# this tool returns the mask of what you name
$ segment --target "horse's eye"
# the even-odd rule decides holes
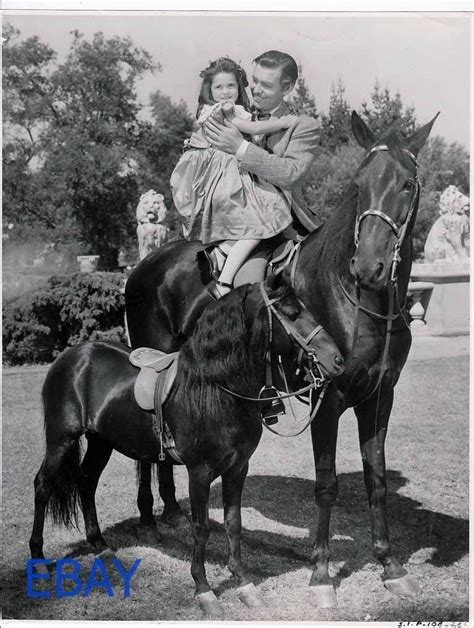
[[[301,310],[297,307],[293,306],[283,306],[282,309],[282,314],[286,317],[290,319],[291,321],[295,321],[301,314]]]
[[[414,182],[412,180],[408,180],[404,183],[403,190],[403,191],[410,192],[412,192],[415,186]]]

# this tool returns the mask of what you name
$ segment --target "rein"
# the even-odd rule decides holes
[[[277,436],[288,437],[297,436],[306,430],[313,421],[319,409],[329,383],[322,373],[320,364],[315,353],[310,347],[310,341],[323,329],[321,325],[317,325],[305,338],[285,320],[274,306],[281,298],[270,299],[265,291],[264,282],[260,282],[259,287],[265,305],[267,309],[269,324],[269,344],[265,355],[266,369],[266,383],[261,389],[258,397],[252,397],[240,394],[218,383],[217,386],[224,391],[239,399],[260,403],[290,398],[299,396],[322,387],[318,401],[308,417],[304,427],[294,434],[283,434],[273,429],[262,420],[262,425]],[[307,370],[313,381],[306,386],[292,393],[280,394],[272,384],[271,344],[273,335],[273,316],[278,320],[290,338],[300,346],[297,362],[297,374],[301,369],[304,355],[310,359],[310,366]],[[278,394],[274,397],[261,397],[262,393],[267,390],[274,391]]]

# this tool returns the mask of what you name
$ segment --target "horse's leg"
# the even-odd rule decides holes
[[[224,522],[228,546],[228,567],[235,579],[239,597],[244,604],[250,607],[262,606],[263,602],[259,596],[251,580],[243,569],[241,557],[241,496],[248,469],[248,462],[243,466],[234,466],[222,475],[222,491],[224,510]]]
[[[84,518],[87,541],[91,544],[97,554],[108,549],[107,544],[102,535],[98,522],[95,501],[95,494],[100,476],[108,462],[112,452],[112,446],[96,434],[91,433],[87,433],[86,436],[88,443],[87,450],[81,465],[80,492],[81,504]]]
[[[362,457],[365,483],[369,501],[372,533],[372,539],[374,554],[383,566],[384,570],[382,578],[386,587],[392,592],[399,595],[416,595],[419,591],[418,585],[407,573],[398,560],[393,556],[388,531],[386,509],[386,480],[385,457],[385,441],[393,400],[393,387],[379,396],[375,396],[354,409],[358,420],[359,438]]]
[[[314,566],[309,586],[314,587],[313,598],[316,604],[321,607],[332,607],[338,603],[328,570],[329,564],[329,530],[331,511],[338,494],[338,484],[335,463],[338,427],[340,411],[336,394],[327,394],[321,407],[317,418],[312,424],[311,429],[313,450],[316,472],[315,497],[319,512],[316,541],[311,556]]]
[[[172,527],[178,529],[189,530],[190,526],[188,519],[183,513],[175,497],[175,487],[173,471],[173,464],[166,460],[158,464],[159,492],[164,504],[164,509],[161,518],[163,522]]]
[[[62,521],[66,526],[76,520],[76,497],[80,479],[79,456],[79,434],[77,438],[66,436],[57,439],[55,446],[47,445],[46,453],[42,464],[34,480],[35,497],[34,518],[32,533],[29,543],[32,558],[44,559],[43,546],[43,534],[46,509],[51,500],[51,512],[54,522]],[[45,571],[44,567],[39,565],[36,570]]]
[[[153,545],[162,541],[162,537],[157,528],[155,518],[153,514],[153,506],[154,500],[151,487],[151,474],[152,466],[150,462],[139,461],[139,485],[137,503],[140,514],[140,519],[137,531],[137,535],[140,541],[146,544]]]
[[[204,561],[205,557],[205,548],[209,535],[209,517],[208,506],[211,481],[213,477],[209,468],[202,464],[188,468],[189,480],[189,493],[191,505],[192,521],[192,529],[194,540],[194,544],[191,571],[196,586],[195,591],[195,596],[204,612],[210,618],[217,618],[222,616],[222,608],[208,582],[206,576]]]

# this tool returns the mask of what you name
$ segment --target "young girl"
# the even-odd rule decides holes
[[[199,74],[203,80],[199,97],[196,128],[190,139],[185,142],[185,151],[174,170],[170,180],[174,203],[183,222],[184,235],[189,240],[201,240],[205,245],[225,241],[231,246],[227,259],[223,249],[215,248],[216,254],[224,264],[215,284],[210,285],[209,291],[216,299],[231,290],[234,277],[246,258],[261,240],[269,238],[283,231],[291,222],[290,207],[283,195],[272,184],[258,179],[246,171],[240,172],[237,157],[212,148],[206,139],[202,127],[203,122],[210,116],[228,120],[242,132],[249,135],[261,135],[288,128],[296,121],[296,117],[290,115],[265,121],[251,121],[249,101],[245,89],[248,85],[245,71],[236,63],[228,58],[218,58]]]

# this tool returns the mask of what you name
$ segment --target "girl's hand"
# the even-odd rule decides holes
[[[279,119],[280,122],[282,122],[282,128],[286,129],[291,127],[298,120],[298,116],[291,114],[287,114],[289,115],[281,116]]]

